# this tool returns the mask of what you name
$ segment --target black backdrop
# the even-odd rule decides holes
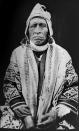
[[[1,105],[4,104],[3,94],[2,89],[4,75],[7,67],[8,66],[10,57],[13,50],[15,48],[20,45],[19,44],[19,43],[24,36],[25,27],[27,18],[28,18],[29,14],[36,3],[38,2],[42,4],[46,5],[47,9],[51,12],[52,16],[53,27],[54,33],[54,38],[57,44],[61,45],[63,47],[68,51],[72,58],[73,62],[73,64],[77,73],[78,73],[79,66],[78,68],[79,62],[79,56],[78,52],[79,48],[78,49],[79,41],[79,2],[76,0],[42,0],[38,1],[34,0],[0,0],[0,103]]]

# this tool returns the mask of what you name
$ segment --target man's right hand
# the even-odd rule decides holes
[[[32,117],[30,116],[26,116],[24,119],[24,121],[26,129],[29,129],[34,127],[34,123]]]

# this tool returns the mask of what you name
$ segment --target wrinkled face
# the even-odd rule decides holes
[[[37,18],[39,17],[31,19],[29,26],[29,37],[30,39],[34,44],[39,46],[44,44],[45,41],[47,37],[48,30],[46,21],[42,18]]]

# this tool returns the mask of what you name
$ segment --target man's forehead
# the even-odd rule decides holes
[[[37,23],[43,23],[47,24],[45,19],[41,17],[35,17],[30,20],[30,24]]]

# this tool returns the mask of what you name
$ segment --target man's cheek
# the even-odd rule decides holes
[[[30,38],[32,38],[34,34],[32,31],[30,34]]]
[[[46,39],[47,36],[47,33],[43,33],[43,35]]]

